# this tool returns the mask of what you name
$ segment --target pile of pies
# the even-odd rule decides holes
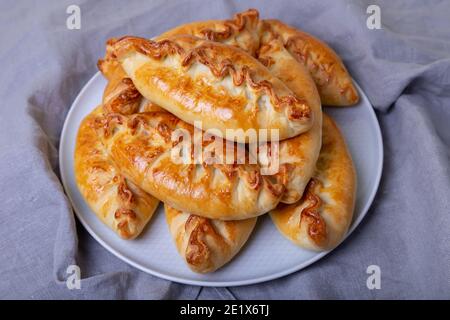
[[[256,10],[250,9],[229,20],[212,20],[181,25],[153,39],[128,36],[107,40],[105,57],[97,63],[107,82],[102,101],[80,124],[75,153],[75,173],[79,190],[93,211],[101,221],[123,239],[135,239],[145,228],[159,204],[163,202],[168,228],[180,255],[193,271],[203,273],[215,271],[231,260],[248,240],[259,217],[268,213],[281,234],[301,248],[319,251],[328,250],[338,245],[348,230],[353,214],[356,188],[354,167],[343,137],[333,120],[322,112],[322,105],[349,106],[359,102],[358,94],[342,61],[332,49],[317,38],[277,20],[261,20]]]

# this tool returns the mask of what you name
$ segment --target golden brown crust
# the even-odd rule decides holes
[[[233,28],[234,32],[222,32],[225,28],[226,21],[217,20],[191,23],[171,30],[162,35],[158,39],[185,34],[201,36],[206,33],[217,32],[220,36],[213,39],[227,43],[231,37],[233,44],[257,57],[259,61],[267,67],[273,75],[283,81],[292,92],[311,107],[312,119],[313,123],[311,129],[300,135],[280,142],[280,159],[283,169],[290,167],[288,171],[289,177],[286,181],[286,190],[281,202],[294,203],[299,200],[306,185],[314,173],[316,162],[320,152],[322,128],[322,115],[320,99],[315,84],[310,75],[308,70],[293,57],[283,45],[282,37],[273,30],[270,24],[259,21],[257,12],[250,11],[251,23],[246,23],[246,27],[243,32],[238,28]],[[258,44],[252,48],[249,44],[249,38],[251,43]],[[209,32],[203,32],[206,28]]]
[[[102,112],[102,108],[98,107],[85,118],[81,124],[78,132],[75,153],[75,174],[78,187],[81,193],[90,207],[99,218],[103,222],[120,236],[125,239],[131,239],[137,237],[152,216],[159,202],[158,200],[144,192],[121,174],[110,160],[103,146],[98,138],[95,126],[96,119]]]
[[[119,63],[115,59],[109,58],[104,60],[99,60],[99,69],[108,81],[103,94],[102,102],[103,112],[106,113],[116,113],[128,115],[144,112],[161,112],[165,110],[148,100],[143,98],[141,94],[137,90],[130,78],[128,78],[125,72]]]
[[[225,221],[213,220],[183,212],[175,209],[165,204],[166,219],[171,233],[176,245],[177,249],[187,264],[193,271],[201,273],[213,272],[228,262],[238,253],[249,237],[256,223],[257,218],[253,218],[236,221]]]
[[[289,175],[284,181],[286,185],[286,190],[281,201],[288,203],[293,203],[299,200],[307,183],[310,179],[315,169],[315,164],[321,147],[321,111],[320,100],[315,85],[306,69],[294,59],[288,51],[284,48],[281,36],[274,32],[269,24],[259,22],[256,15],[251,23],[247,24],[248,29],[258,36],[260,43],[258,51],[254,53],[260,61],[266,63],[271,73],[283,81],[296,96],[306,101],[311,107],[313,122],[312,128],[308,132],[293,138],[285,140],[280,143],[280,151],[281,171],[280,175]],[[207,21],[198,23],[191,23],[169,31],[157,39],[163,39],[169,36],[176,36],[182,33],[201,35],[205,28],[219,32],[224,29],[222,21]],[[239,28],[235,28],[236,45],[245,50],[247,44],[240,36]],[[168,42],[163,42],[166,51],[176,51],[178,48],[170,48]],[[115,41],[109,41],[107,52],[111,54],[115,50],[111,49]],[[155,49],[149,47],[143,51],[148,52]],[[219,38],[227,40],[223,33]],[[221,74],[221,71],[215,71],[216,74]],[[106,61],[113,61],[111,58]]]
[[[313,124],[310,130],[300,135],[280,142],[280,165],[288,167],[288,176],[286,182],[286,190],[281,201],[285,203],[295,203],[300,199],[307,184],[311,178],[315,170],[315,165],[318,158],[321,146],[322,128],[322,114],[320,98],[316,87],[310,75],[304,66],[298,63],[284,47],[282,42],[280,36],[271,29],[270,25],[263,24],[261,28],[261,45],[257,53],[258,59],[266,63],[268,68],[274,75],[280,79],[299,97],[306,100],[311,109],[313,117]]]
[[[300,229],[302,224],[307,224],[307,231],[308,235],[315,244],[319,245],[323,245],[327,239],[326,224],[319,211],[322,205],[322,201],[317,192],[317,187],[321,184],[316,178],[312,178],[306,188],[305,192],[302,197],[301,202],[309,204],[301,210],[299,227]]]
[[[77,181],[81,192],[100,219],[124,238],[132,238],[140,233],[156,208],[158,201],[146,191],[166,201],[166,218],[178,249],[191,269],[197,272],[211,272],[229,262],[247,240],[256,222],[256,216],[274,208],[279,201],[292,205],[281,204],[271,212],[272,219],[283,234],[298,245],[313,250],[326,250],[338,244],[346,233],[353,213],[355,184],[354,168],[342,137],[331,119],[325,118],[323,149],[312,178],[322,139],[322,118],[320,98],[313,81],[317,84],[323,104],[348,105],[358,102],[358,95],[342,62],[332,49],[312,36],[273,20],[260,21],[256,9],[237,14],[232,20],[198,22],[178,27],[164,34],[154,41],[133,37],[125,37],[108,41],[106,57],[97,64],[108,81],[103,98],[103,105],[86,118],[80,128],[75,157]],[[170,156],[171,150],[179,143],[171,140],[173,131],[181,128],[193,134],[193,127],[164,111],[157,105],[142,97],[141,92],[187,122],[200,118],[212,128],[226,129],[230,128],[250,129],[273,128],[280,129],[281,139],[288,138],[280,143],[280,173],[270,177],[262,176],[260,165],[176,164]],[[260,109],[270,109],[261,116]],[[273,146],[269,145],[268,153],[273,152]],[[258,101],[268,101],[263,107]]]
[[[225,220],[245,219],[262,214],[275,207],[283,194],[284,188],[282,181],[286,179],[281,176],[268,177],[262,176],[258,164],[249,164],[248,157],[245,164],[225,164],[226,149],[231,147],[235,150],[232,142],[218,139],[211,141],[205,142],[202,134],[198,134],[197,141],[191,141],[190,150],[194,150],[193,144],[203,139],[202,158],[206,159],[212,146],[219,144],[223,150],[222,154],[218,154],[216,163],[208,164],[202,162],[194,163],[194,154],[189,154],[191,162],[187,164],[173,160],[173,147],[178,145],[171,140],[172,133],[176,130],[184,130],[195,139],[193,132],[194,128],[169,113],[163,112],[153,112],[127,116],[116,114],[109,114],[99,118],[96,124],[99,135],[106,147],[109,155],[124,176],[139,185],[142,189],[175,208],[209,218],[219,218]],[[241,144],[239,152],[246,153],[245,149]]]
[[[306,69],[294,59],[284,46],[280,35],[273,31],[269,23],[259,23],[257,15],[252,15],[252,22],[246,24],[246,29],[258,35],[260,47],[254,53],[260,61],[264,62],[274,75],[284,81],[288,88],[292,90],[295,95],[306,101],[311,107],[313,122],[312,128],[308,132],[293,138],[285,140],[280,143],[280,151],[281,171],[280,176],[284,176],[284,181],[286,189],[281,202],[294,203],[299,200],[307,183],[313,174],[321,143],[321,107],[316,88]],[[208,21],[197,23],[192,23],[174,29],[157,38],[164,39],[170,36],[176,36],[182,33],[200,35],[216,31],[222,35],[216,39],[227,40],[224,33],[220,32],[225,29],[223,21]],[[182,51],[176,44],[172,49],[169,41],[160,41],[162,48],[160,53],[156,52],[155,46],[143,47],[142,52],[146,53],[154,51],[153,55],[160,56],[164,55],[162,51],[173,52]],[[235,36],[237,40],[235,44],[245,50],[247,43],[239,36],[242,29],[236,27],[233,34],[227,33],[230,37]],[[107,51],[110,55],[113,51],[114,41],[109,41]],[[189,61],[196,53],[194,52],[185,59]],[[224,71],[214,70],[215,74],[220,75]],[[202,32],[205,28],[211,31]],[[110,62],[114,59],[105,59]]]
[[[104,59],[98,59],[97,66],[99,70],[105,77],[110,83],[114,78],[121,79],[126,75],[119,62],[112,55],[112,44],[109,39],[106,43],[106,51]]]
[[[220,42],[241,48],[253,56],[259,47],[259,36],[258,32],[259,20],[259,14],[257,10],[253,9],[249,9],[249,10],[236,14],[232,20],[213,20],[190,23],[176,27],[162,34],[158,39],[162,39],[172,37],[177,35],[186,34],[213,41]]]
[[[354,207],[356,187],[356,174],[350,154],[347,149],[344,139],[337,126],[329,116],[324,115],[323,132],[323,144],[317,165],[317,170],[305,191],[301,200],[295,204],[285,205],[280,205],[270,213],[272,220],[283,235],[296,244],[304,248],[317,251],[330,249],[338,245],[344,237],[352,220]]]
[[[310,95],[315,96],[315,100],[310,101],[315,115],[313,129],[300,136],[285,140],[280,142],[280,171],[277,176],[278,181],[286,186],[286,190],[283,194],[282,202],[291,203],[295,202],[300,198],[304,188],[309,180],[314,170],[321,139],[321,115],[319,99],[317,93],[311,92]],[[305,71],[299,72],[296,67],[302,67],[295,62],[290,60],[294,59],[288,55],[281,59],[277,58],[278,63],[273,71],[278,72],[284,75],[290,75],[289,70],[293,71],[296,76],[286,80],[288,85],[295,91],[300,87],[302,91],[309,87],[314,91],[314,86],[310,84],[311,80]],[[248,185],[253,189],[261,183],[260,176],[250,172],[250,174],[246,174]],[[142,117],[135,116],[128,126],[135,132]],[[267,184],[268,190],[273,194],[277,195],[281,187]],[[110,123],[114,122],[121,121],[121,117],[113,114],[108,116]],[[221,166],[222,170],[228,175],[234,171],[228,166]],[[113,128],[107,125],[102,128],[108,137]],[[168,130],[166,125],[157,126],[159,133],[163,133]],[[156,111],[161,110],[157,107],[147,107],[146,111]],[[170,137],[170,132],[165,132],[164,137],[168,141]],[[131,148],[138,155],[142,150],[138,152],[135,148]],[[225,218],[218,214],[215,218]],[[176,196],[176,192],[172,192],[173,196]],[[149,101],[148,105],[153,106]],[[161,128],[167,128],[163,131]]]
[[[253,55],[260,49],[260,37],[264,37],[261,30],[270,25],[275,32],[280,35],[287,50],[301,63],[306,67],[313,77],[319,91],[323,104],[334,106],[346,106],[356,104],[359,100],[359,96],[346,69],[338,55],[328,46],[323,42],[309,34],[287,25],[277,20],[259,20],[259,14],[254,8],[236,15],[233,20],[214,20],[185,24],[164,33],[160,38],[166,38],[173,35],[188,34],[207,39],[221,42],[238,47]],[[270,56],[259,60],[266,66],[271,63]]]
[[[277,20],[266,20],[263,22],[270,25],[274,31],[278,33],[283,39],[284,45],[293,56],[309,70],[318,88],[322,100],[322,104],[334,106],[346,106],[356,104],[359,100],[359,96],[350,76],[340,58],[328,45],[311,35],[287,25]]]
[[[186,122],[193,124],[195,120],[203,120],[203,129],[218,128],[224,137],[227,129],[278,129],[280,138],[283,139],[297,135],[308,130],[312,122],[311,110],[304,100],[298,98],[284,83],[274,76],[258,61],[241,50],[215,42],[184,35],[156,41],[133,37],[127,37],[111,42],[113,47],[112,55],[117,57],[137,88],[146,98],[157,103]],[[248,142],[251,136],[235,136],[238,142]]]
[[[130,78],[123,77],[118,81],[114,80],[109,82],[104,92],[103,102],[103,108],[105,112],[109,113],[113,113],[132,114],[138,112],[142,97],[134,85]]]

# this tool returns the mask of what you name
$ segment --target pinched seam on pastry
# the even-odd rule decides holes
[[[292,143],[287,140],[280,142],[284,144],[300,143],[296,149],[303,150],[307,153],[299,153],[297,157],[296,164],[285,163],[280,169],[283,170],[289,167],[292,168],[286,171],[297,177],[288,179],[288,175],[284,174],[285,179],[282,183],[288,187],[285,193],[282,201],[288,203],[296,202],[300,198],[307,183],[314,170],[314,164],[320,149],[321,119],[320,100],[317,107],[312,102],[314,116],[314,120],[313,128],[301,136],[293,138]],[[281,59],[282,64],[288,63],[293,64],[297,67],[298,63],[292,57],[284,48],[280,35],[273,31],[269,24],[264,24],[261,30],[261,46],[257,54],[260,61],[264,62],[270,68],[274,67],[275,74],[283,80],[284,72],[284,67],[277,73],[275,70],[279,69],[278,65],[280,62],[276,59]],[[170,35],[176,35],[178,31],[188,31],[189,34],[198,34],[201,27],[209,24],[213,27],[220,30],[222,22],[209,21],[209,22],[188,24],[167,32]],[[302,93],[305,83],[300,83],[291,88],[296,93]],[[290,151],[288,156],[292,159],[293,154]],[[286,78],[290,79],[291,75],[286,73]],[[110,53],[114,51],[109,48],[106,51]],[[314,98],[307,97],[313,101],[316,100],[313,93]],[[288,150],[293,149],[290,147],[283,150]],[[312,145],[317,144],[317,148]],[[272,52],[275,52],[272,58]],[[300,173],[301,177],[296,173]],[[255,22],[255,25],[259,23]]]
[[[314,167],[316,157],[312,156],[311,160],[308,160],[302,156],[298,164],[291,164],[285,163],[281,165],[278,175],[281,183],[287,187],[282,200],[283,202],[290,203],[296,202],[300,198],[303,191],[303,185],[306,186],[309,174],[308,166]],[[137,91],[132,83],[125,75],[122,70],[124,78],[117,82],[117,86],[105,92],[113,92],[106,95],[104,101],[104,108],[106,112],[112,113],[108,116],[111,121],[120,121],[120,118],[113,114],[112,110],[117,110],[122,114],[133,113],[136,105],[133,94]],[[298,144],[298,147],[281,148],[288,151],[293,148],[300,150],[308,146],[311,142],[309,136],[314,135],[315,128],[318,124],[313,124],[313,128],[309,131],[301,136],[286,140],[280,142],[280,146],[287,144]],[[298,179],[288,179],[289,175],[295,175],[299,169],[305,176],[306,181],[299,184],[293,180],[300,180]],[[320,104],[318,110],[313,102],[314,122],[321,122]],[[129,126],[131,128],[136,128],[138,123],[139,116],[136,116]],[[107,137],[109,134],[110,127],[105,127]],[[170,139],[170,134],[166,134],[164,139]],[[268,143],[268,150],[270,154],[271,143]],[[277,193],[277,188],[273,188],[273,193]],[[131,97],[130,101],[123,97]],[[157,130],[161,130],[163,126],[159,126]],[[320,146],[320,136],[317,140]],[[114,107],[107,107],[113,103]],[[133,106],[133,108],[126,107],[129,105]],[[270,50],[266,50],[270,56]],[[144,105],[147,100],[143,99]],[[319,127],[319,134],[322,132]],[[130,90],[131,94],[126,93]],[[307,162],[311,161],[310,166]],[[289,153],[285,156],[291,156]],[[266,56],[263,52],[261,55]],[[298,91],[294,87],[294,91]],[[270,184],[268,188],[272,188]],[[117,99],[117,104],[114,103]],[[302,169],[298,168],[299,165]],[[296,64],[295,60],[293,63]]]
[[[158,37],[158,39],[168,38],[175,35],[187,34],[213,41],[220,42],[233,46],[238,47],[253,55],[259,46],[259,37],[258,33],[259,19],[259,14],[257,10],[253,9],[249,9],[249,10],[236,14],[232,20],[214,20],[194,22],[178,26],[172,29],[167,31]]]
[[[108,114],[101,122],[100,120],[104,138],[110,138],[114,133],[116,128],[122,125],[126,126],[132,137],[142,132],[140,129],[153,131],[157,133],[164,142],[173,146],[177,145],[178,141],[171,142],[172,133],[175,128],[176,130],[183,121],[165,112],[155,112],[146,114],[134,114],[128,117],[118,114]],[[266,180],[258,170],[245,170],[244,166],[236,163],[230,164],[214,163],[209,165],[202,163],[203,168],[211,167],[220,170],[227,178],[232,179],[237,176],[243,177],[247,184],[250,188],[256,190],[260,188]],[[274,196],[278,197],[282,193],[283,185],[286,181],[287,173],[283,166],[277,175],[273,175],[275,183],[268,185]],[[163,117],[162,121],[157,121],[157,123],[152,123],[148,119],[156,115]],[[202,141],[202,146],[205,147],[209,144],[214,143],[214,140]],[[154,156],[160,155],[166,151],[161,148]],[[248,154],[245,154],[246,158],[245,163],[249,163]],[[224,149],[226,144],[230,142],[224,140]],[[182,123],[187,127],[192,130],[189,125]],[[255,165],[250,167],[259,168]],[[191,168],[195,167],[193,164]]]
[[[272,29],[280,35],[286,48],[298,61],[306,66],[313,77],[315,82],[318,87],[324,104],[337,105],[351,105],[359,102],[359,96],[346,69],[339,56],[327,45],[320,40],[307,33],[287,25],[280,21],[268,19],[270,20],[263,20],[263,24],[269,25]],[[332,88],[333,82],[336,86],[338,91]]]
[[[109,96],[105,97],[106,102],[103,104],[103,108],[107,113],[111,113],[132,114],[137,112],[139,104],[142,98],[141,94],[139,92],[134,85],[130,78],[123,78],[120,82],[116,87],[114,91],[109,94]]]
[[[272,30],[268,25],[264,24],[261,30],[260,48],[256,53],[259,60],[264,62],[268,69],[277,77],[283,81],[293,92],[307,101],[311,108],[313,115],[313,123],[311,128],[307,132],[292,138],[283,141],[279,144],[280,150],[280,164],[286,164],[289,168],[289,175],[287,179],[286,190],[281,201],[284,203],[295,203],[300,199],[307,184],[314,173],[316,162],[320,152],[322,131],[322,113],[320,99],[317,89],[309,73],[304,66],[297,62],[293,56],[285,49],[279,35]]]
[[[270,216],[281,233],[292,242],[303,248],[318,251],[330,249],[339,244],[344,237],[350,225],[353,215],[356,187],[356,175],[351,156],[346,146],[344,139],[337,126],[329,116],[324,115],[323,138],[322,149],[317,164],[317,170],[306,188],[302,198],[297,203],[286,205],[280,205],[270,212]]]
[[[291,88],[294,92],[298,92],[311,86],[312,92],[308,98],[313,108],[314,118],[313,128],[304,134],[281,142],[279,146],[286,145],[286,148],[281,148],[289,153],[285,155],[296,162],[291,164],[287,163],[281,164],[279,175],[284,178],[282,184],[288,187],[283,197],[283,202],[290,203],[296,202],[300,198],[304,188],[313,172],[315,163],[320,149],[321,119],[320,101],[317,95],[314,84],[304,81],[310,78],[308,74],[300,68],[301,66],[282,48],[275,48],[279,45],[277,36],[270,35],[269,40],[263,43],[267,43],[259,54],[260,58],[271,54],[271,51],[280,49],[285,51],[275,53],[277,57],[280,56],[283,60],[283,64],[290,63],[290,70],[295,70],[299,68],[298,72],[305,73],[305,76],[297,75],[297,81],[301,83],[293,83]],[[273,67],[277,75],[284,75],[284,69],[279,70],[278,61]],[[291,180],[287,178],[290,175],[297,176]],[[269,188],[274,189],[273,192],[277,193],[277,188],[273,188],[269,184]],[[289,150],[297,149],[294,154]],[[291,170],[285,170],[290,166]],[[290,78],[290,74],[285,76]],[[300,178],[297,173],[301,174]],[[297,157],[296,161],[293,157]],[[300,79],[305,79],[301,82]]]
[[[290,36],[285,43],[285,47],[300,61],[309,66],[309,70],[311,70],[317,85],[321,88],[329,84],[336,75],[333,71],[335,65],[333,64],[317,63],[313,54],[309,46],[304,44],[304,41],[298,36]],[[358,95],[352,83],[347,81],[343,83],[337,79],[335,81],[338,83],[340,95],[346,97],[346,99],[352,103],[356,103],[358,100]],[[299,45],[303,42],[303,46]]]
[[[235,239],[228,239],[219,233],[213,225],[212,220],[194,215],[190,215],[186,221],[185,225],[184,232],[189,235],[185,252],[185,259],[190,268],[197,272],[205,273],[217,270],[234,257],[240,248],[233,248]],[[217,222],[225,225],[224,226],[227,230],[228,224],[248,223],[245,221],[219,221]],[[213,257],[214,254],[220,254],[220,262],[217,261],[217,257]],[[214,249],[210,247],[210,242],[214,242]],[[220,252],[214,252],[214,250],[220,250]]]
[[[307,203],[307,206],[303,208],[300,214],[300,224],[305,223],[307,224],[307,230],[308,234],[317,246],[323,246],[326,240],[327,236],[327,231],[326,224],[319,211],[322,204],[322,200],[318,194],[316,190],[317,186],[322,183],[319,180],[312,178],[308,184],[303,195],[302,199],[299,201]],[[299,225],[299,229],[301,226]]]
[[[190,23],[166,32],[163,36],[168,35],[173,35],[181,32],[188,33],[216,41],[227,42],[231,38],[236,38],[230,44],[237,45],[252,54],[255,48],[259,48],[258,38],[263,37],[267,30],[267,26],[274,26],[278,35],[283,38],[283,43],[286,48],[298,61],[306,66],[313,77],[321,92],[321,98],[325,104],[336,105],[349,105],[357,103],[359,99],[358,94],[345,67],[336,53],[324,43],[311,35],[283,23],[277,20],[259,20],[258,10],[251,9],[237,14],[234,20],[216,20]],[[238,37],[246,28],[251,36],[240,39]],[[271,58],[259,59],[264,65],[268,66],[272,62]],[[255,42],[253,45],[249,44],[249,40]]]
[[[131,208],[135,201],[133,193],[129,188],[124,178],[120,177],[119,179],[121,180],[118,186],[117,195],[118,193],[118,198],[122,206],[117,209],[114,214],[114,217],[117,223],[117,228],[122,237],[127,238],[136,233],[136,225],[138,218],[135,212]]]
[[[220,31],[209,28],[205,28],[202,30],[200,32],[204,38],[213,41],[218,41],[225,40],[238,33],[244,29],[248,25],[250,29],[256,28],[258,24],[259,20],[259,12],[255,9],[247,9],[249,10],[239,13],[235,14],[234,19],[228,20],[223,21],[224,30]]]
[[[113,216],[114,220],[114,224],[117,232],[121,237],[125,239],[129,239],[135,237],[140,231],[138,227],[139,222],[139,218],[136,213],[132,208],[136,205],[136,200],[132,190],[129,187],[125,178],[119,173],[116,173],[110,182],[117,185],[117,190],[116,194],[118,203],[118,207],[115,211]],[[96,167],[92,169],[98,168],[98,166],[94,166]],[[96,124],[91,124],[94,126]]]
[[[196,272],[205,273],[214,271],[226,264],[237,254],[248,239],[256,223],[257,218],[235,221],[224,221],[209,219],[177,210],[165,204],[165,214],[168,225],[178,251],[192,270]]]
[[[131,79],[127,77],[125,72],[122,67],[118,64],[116,60],[103,60],[100,70],[105,77],[109,80],[104,90],[102,102],[103,102],[102,107],[104,113],[117,113],[127,115],[143,112],[148,112],[165,111],[155,104],[143,98],[133,83]]]
[[[188,23],[174,28],[167,31],[157,38],[160,39],[169,38],[176,35],[187,34],[209,40],[223,43],[241,48],[249,54],[254,55],[259,46],[259,26],[260,28],[259,12],[255,9],[247,9],[249,10],[235,14],[234,18],[230,20],[212,20]]]
[[[268,188],[274,197],[279,197],[283,192],[287,174],[286,166],[281,166],[279,172],[269,178],[261,175],[258,165],[244,165],[249,162],[249,156],[246,152],[244,164],[238,164],[235,162],[231,164],[221,163],[213,163],[208,165],[204,162],[201,164],[203,169],[213,168],[221,171],[225,177],[231,180],[239,177],[243,179],[248,187],[253,190],[257,190],[265,186]],[[172,147],[176,146],[180,141],[171,141],[173,129],[180,127],[177,125],[183,121],[167,113],[164,112],[159,114],[167,119],[151,124],[149,120],[150,114],[135,114],[128,118],[127,122],[127,126],[132,136],[139,134],[139,129],[141,126],[143,130],[155,130],[165,143],[169,144]],[[123,119],[118,119],[117,115],[108,115],[105,133],[106,138],[114,131],[115,126],[123,124]],[[162,148],[158,148],[155,153],[151,155],[151,158],[155,158],[165,152]],[[206,148],[209,144],[213,144],[215,140],[202,140],[202,148]],[[223,140],[224,144],[222,148],[226,149],[226,144],[232,144],[233,143]],[[189,168],[193,172],[196,166],[192,164]],[[191,155],[192,161],[194,156],[193,154],[194,148],[191,148]],[[183,125],[191,129],[188,124]],[[272,182],[267,184],[267,180]],[[158,114],[156,111],[153,115]]]
[[[303,64],[297,61],[291,53],[284,47],[283,40],[280,34],[274,31],[270,24],[263,21],[256,21],[258,15],[253,15],[255,19],[251,25],[247,25],[245,30],[235,32],[232,39],[220,38],[223,43],[236,45],[256,57],[264,65],[268,68],[273,75],[283,81],[290,90],[299,98],[306,101],[311,108],[313,125],[307,132],[295,137],[281,141],[280,149],[286,152],[282,155],[280,153],[280,159],[289,158],[289,163],[285,163],[281,169],[289,167],[290,178],[286,180],[286,190],[281,201],[287,203],[294,203],[299,200],[309,180],[314,172],[316,161],[320,151],[322,127],[322,115],[320,100],[316,87],[309,72]],[[195,22],[184,25],[168,31],[159,38],[163,39],[185,33],[200,36],[205,28],[218,31],[223,30],[224,21],[214,21]],[[249,44],[249,41],[253,41],[255,46]]]
[[[130,180],[135,182],[147,192],[178,209],[210,218],[220,218],[226,220],[244,219],[262,214],[275,207],[283,193],[284,189],[282,182],[286,177],[278,175],[269,178],[261,175],[259,166],[247,164],[214,164],[210,165],[182,164],[177,164],[172,161],[170,153],[173,144],[170,140],[172,131],[181,127],[192,130],[193,128],[170,114],[153,112],[145,114],[138,114],[126,117],[122,115],[109,114],[97,120],[97,126],[113,160],[124,175]],[[206,199],[210,208],[204,208]]]
[[[97,107],[94,111],[85,118],[80,126],[77,138],[77,142],[75,152],[76,182],[81,192],[89,205],[98,217],[121,237],[125,239],[130,239],[135,237],[140,233],[147,222],[151,217],[157,205],[158,201],[149,195],[145,194],[136,186],[125,179],[110,160],[106,151],[97,134],[97,119],[101,114],[101,107]]]
[[[262,36],[270,39],[262,42],[258,52],[270,51],[271,41],[275,39],[280,42],[297,61],[306,66],[320,90],[334,81],[339,88],[339,94],[353,103],[358,100],[358,96],[348,75],[342,79],[336,77],[337,73],[334,71],[338,68],[344,68],[338,57],[327,62],[318,62],[317,52],[311,48],[311,41],[315,41],[321,45],[323,51],[327,51],[329,55],[333,54],[332,49],[323,44],[317,39],[310,35],[274,20],[262,20],[260,28]],[[269,66],[273,64],[274,60],[269,57],[259,59],[264,65]],[[282,27],[290,31],[289,35],[282,35]],[[278,23],[282,26],[277,28]],[[308,41],[305,39],[313,39]]]
[[[244,64],[239,70],[233,61],[226,58],[218,62],[207,53],[207,50],[213,50],[220,44],[192,37],[192,40],[197,46],[189,50],[186,50],[172,39],[165,39],[158,41],[149,40],[136,37],[126,36],[114,41],[112,39],[113,51],[113,57],[124,55],[132,49],[140,53],[155,59],[161,59],[178,53],[182,60],[181,65],[188,68],[195,62],[200,63],[208,67],[214,76],[221,78],[230,75],[233,81],[234,85],[239,86],[245,83],[250,87],[258,91],[264,91],[269,97],[275,108],[279,113],[283,106],[289,107],[289,119],[298,121],[311,118],[311,112],[308,105],[293,94],[282,96],[278,96],[275,91],[271,82],[267,80],[258,81],[253,78],[251,69]]]
[[[218,237],[214,228],[208,219],[194,215],[190,215],[185,224],[185,232],[190,234],[185,254],[186,261],[188,264],[196,269],[207,270],[213,268],[210,249],[205,241],[206,233],[212,234],[213,237],[221,243],[223,243],[222,239]]]

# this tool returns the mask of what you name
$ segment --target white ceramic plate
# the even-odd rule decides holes
[[[138,239],[131,241],[122,240],[112,231],[100,222],[81,196],[76,185],[74,173],[74,151],[77,132],[80,122],[100,102],[106,82],[99,72],[83,88],[74,102],[67,116],[62,132],[59,151],[61,176],[66,192],[81,223],[100,244],[119,258],[141,270],[165,279],[187,284],[207,286],[236,286],[258,283],[281,277],[300,270],[325,256],[328,252],[318,253],[303,250],[293,245],[278,232],[267,215],[260,217],[257,225],[250,239],[238,255],[227,265],[218,271],[211,274],[202,275],[191,272],[178,254],[166,224],[162,204],[158,209],[152,220]],[[358,106],[346,108],[326,108],[326,112],[335,119],[345,136],[353,158],[358,176],[358,188],[354,218],[349,234],[353,231],[361,221],[369,209],[378,188],[382,170],[383,152],[382,139],[378,121],[370,103],[358,85],[361,101]]]

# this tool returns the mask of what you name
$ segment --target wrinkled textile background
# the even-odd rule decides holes
[[[450,116],[450,1],[305,1],[78,1],[22,1],[1,1],[0,93],[0,298],[61,299],[82,298],[190,299],[199,298],[275,299],[356,298],[372,299],[389,298],[450,298],[450,174],[449,170]],[[257,285],[221,289],[186,286],[159,279],[132,268],[103,249],[76,221],[58,178],[57,151],[63,121],[76,95],[95,72],[97,59],[104,54],[104,43],[107,38],[126,34],[152,36],[181,23],[197,20],[224,18],[249,7],[259,8],[262,17],[279,18],[322,38],[340,54],[354,78],[360,83],[376,109],[383,133],[385,148],[384,170],[379,192],[367,217],[350,238],[330,255],[302,271],[277,280]],[[65,283],[67,265],[79,264],[82,271],[82,290],[67,290]],[[381,8],[382,30],[369,30],[366,26],[368,4],[378,4]],[[81,6],[81,30],[68,30],[66,9],[71,3]],[[381,267],[381,290],[368,290],[366,268],[373,263]]]

